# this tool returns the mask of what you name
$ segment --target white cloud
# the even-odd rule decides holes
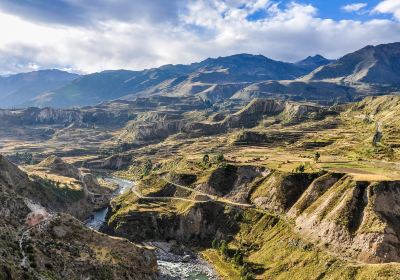
[[[374,12],[379,13],[389,14],[393,14],[396,19],[400,20],[400,0],[382,0],[373,10]]]
[[[357,12],[366,7],[367,7],[368,4],[366,3],[354,3],[352,4],[348,4],[344,6],[341,7],[341,9],[347,12]]]
[[[356,50],[368,44],[388,43],[400,37],[400,22],[389,20],[370,20],[365,22],[348,20],[340,21],[319,18],[317,9],[311,5],[303,5],[294,2],[284,7],[277,5],[273,0],[229,0],[223,1],[201,0],[189,0],[181,9],[178,17],[172,21],[157,21],[152,18],[145,18],[126,20],[111,18],[100,20],[94,25],[59,25],[27,20],[0,11],[0,33],[3,37],[0,41],[0,73],[26,71],[38,68],[67,68],[82,72],[91,72],[109,69],[142,69],[170,63],[189,63],[207,58],[245,52],[265,55],[274,59],[293,61],[318,53],[331,58],[336,58],[348,52]],[[248,19],[250,15],[260,10],[265,12],[265,17],[253,21]]]

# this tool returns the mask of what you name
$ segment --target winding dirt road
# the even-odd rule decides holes
[[[166,182],[184,190],[189,191],[195,194],[201,195],[208,198],[207,200],[198,200],[186,198],[172,197],[154,197],[144,196],[139,192],[137,184],[133,183],[133,186],[131,187],[131,191],[138,197],[142,199],[155,200],[175,200],[186,201],[196,203],[204,203],[212,201],[226,204],[234,206],[243,207],[250,208],[248,207],[254,208],[254,205],[242,203],[234,202],[225,198],[212,195],[193,189],[189,187],[174,183],[162,177],[160,177],[160,179]]]

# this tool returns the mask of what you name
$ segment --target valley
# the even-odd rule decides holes
[[[397,69],[386,56],[398,58],[398,43],[363,48],[332,62],[316,55],[298,63],[286,63],[244,54],[207,60],[189,65],[170,65],[143,71],[111,71],[79,76],[48,94],[37,107],[18,106],[0,109],[0,279],[246,279],[400,279],[400,129]],[[85,96],[64,104],[63,98],[76,91]],[[389,67],[395,74],[386,76]],[[67,106],[57,106],[58,101]]]

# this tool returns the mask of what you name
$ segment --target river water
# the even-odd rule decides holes
[[[159,271],[158,280],[178,280],[182,279],[187,280],[217,280],[218,278],[212,268],[207,262],[200,258],[198,254],[186,248],[181,247],[178,253],[173,249],[177,247],[176,243],[172,241],[173,242],[157,242],[147,243],[147,244],[156,248],[156,252]],[[85,221],[86,226],[95,230],[99,230],[106,221],[106,217],[108,212],[108,207],[104,207],[104,208],[97,210],[92,213],[92,217]],[[117,190],[113,193],[113,197],[117,196],[131,189],[135,182],[123,179],[113,177],[104,179],[119,186]]]
[[[98,230],[99,230],[104,223],[105,223],[107,214],[108,212],[108,207],[105,207],[100,209],[93,212],[91,218],[85,221],[86,226],[93,229]],[[129,190],[134,183],[134,182],[127,180],[113,177],[111,178],[105,178],[106,181],[113,183],[118,185],[118,188],[114,191],[113,196],[114,197],[119,195]]]

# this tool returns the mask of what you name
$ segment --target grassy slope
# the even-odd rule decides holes
[[[235,240],[228,245],[233,248],[241,248],[247,251],[247,256],[246,261],[262,268],[260,274],[255,278],[262,279],[357,279],[399,279],[400,275],[400,264],[362,264],[345,261],[340,259],[309,243],[301,238],[298,234],[294,232],[290,223],[271,215],[251,210],[244,215],[244,222],[241,226],[241,231],[236,235]],[[224,279],[238,279],[238,271],[231,262],[224,260],[216,250],[207,250],[202,254],[215,265],[216,269]]]

